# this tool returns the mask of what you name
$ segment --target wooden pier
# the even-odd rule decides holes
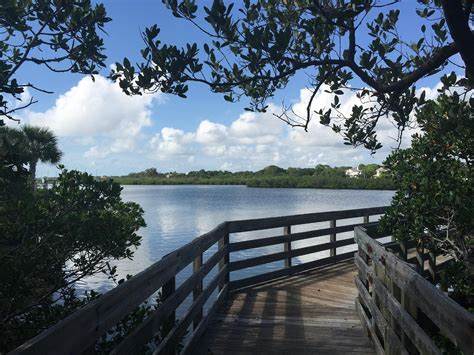
[[[347,354],[373,354],[373,346],[362,326],[355,310],[355,299],[358,293],[354,285],[354,278],[357,273],[353,261],[345,261],[337,264],[319,268],[296,275],[282,278],[232,292],[213,318],[193,351],[194,354]]]
[[[417,246],[388,242],[383,245],[377,241],[388,236],[375,230],[376,223],[369,223],[371,218],[383,214],[387,207],[370,208],[224,222],[214,229],[164,257],[159,261],[16,349],[12,354],[94,354],[97,341],[138,306],[158,292],[163,300],[153,312],[112,350],[112,354],[139,354],[158,333],[161,342],[152,349],[153,354],[193,353],[198,354],[277,353],[358,354],[437,354],[442,352],[431,337],[437,329],[466,354],[473,354],[474,317],[452,301],[425,278],[436,280],[443,266],[434,252]],[[240,279],[234,277],[237,271],[257,267],[260,272]],[[192,273],[178,283],[177,274],[192,266]],[[276,262],[280,262],[280,269],[266,269],[259,266]],[[234,258],[248,250],[247,258]],[[272,236],[257,234],[267,229]],[[176,311],[181,305],[187,305],[184,310]],[[298,231],[294,226],[306,226]]]

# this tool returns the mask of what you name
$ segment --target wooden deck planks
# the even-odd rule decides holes
[[[352,260],[288,277],[234,291],[220,309],[210,323],[193,351],[194,354],[273,354],[285,352],[289,354],[373,354],[372,344],[363,329],[355,310],[355,300],[357,293],[354,283],[356,269]]]

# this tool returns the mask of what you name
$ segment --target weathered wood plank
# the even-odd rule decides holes
[[[233,290],[245,287],[259,283],[275,279],[281,277],[286,276],[305,271],[318,267],[323,266],[330,264],[334,262],[334,257],[328,257],[313,261],[304,263],[290,267],[292,268],[282,269],[266,273],[250,277],[233,281],[230,282],[230,290]],[[341,261],[353,258],[354,252],[348,252],[336,256],[336,261]]]
[[[394,331],[387,322],[388,321],[382,314],[381,310],[379,309],[361,281],[356,276],[355,280],[356,286],[359,291],[359,295],[362,299],[366,307],[370,310],[373,320],[373,325],[378,327],[383,338],[383,345],[385,350],[385,354],[399,354],[408,355],[407,350],[403,346]],[[377,336],[374,331],[371,336],[375,337]]]
[[[164,301],[171,299],[174,294],[176,290],[176,281],[175,277],[173,277],[163,285],[162,290],[162,297]],[[173,307],[168,313],[162,323],[163,335],[168,334],[170,330],[174,327],[176,320],[175,307]]]
[[[171,314],[197,286],[202,284],[202,280],[209,272],[226,254],[227,249],[220,249],[213,255],[191,276],[167,299],[117,346],[112,352],[113,355],[124,354],[123,355],[132,353],[144,346],[159,330],[161,325],[163,324],[163,320]],[[174,327],[174,320],[171,325]]]
[[[210,321],[227,298],[229,290],[229,286],[227,283],[219,293],[216,300],[204,318],[203,318],[198,326],[194,331],[190,340],[186,345],[182,352],[183,354],[187,354],[194,349],[202,334],[205,330]]]
[[[399,241],[399,256],[402,260],[406,261],[407,260],[408,250],[407,242],[405,241]]]
[[[377,293],[381,300],[388,308],[392,316],[397,320],[404,332],[410,339],[417,349],[422,354],[441,354],[441,352],[431,339],[426,334],[401,305],[387,290],[383,284],[378,279],[374,279],[373,289],[375,293]]]
[[[198,273],[201,268],[202,268],[203,260],[203,254],[200,254],[193,262],[193,272],[194,274]],[[203,283],[202,279],[201,279],[193,290],[193,301],[197,301],[196,300],[202,292],[203,288]],[[196,317],[193,321],[193,327],[196,328],[203,316],[203,311],[202,307],[196,316]]]
[[[200,295],[192,304],[186,313],[166,336],[161,342],[159,346],[153,354],[155,355],[160,354],[168,354],[174,350],[194,318],[213,292],[225,279],[228,274],[228,268],[226,264],[218,273]],[[222,291],[227,283],[226,283],[220,291]]]
[[[351,238],[346,239],[335,242],[332,242],[314,245],[312,246],[295,249],[288,251],[278,252],[251,258],[232,262],[230,264],[230,271],[234,271],[242,269],[256,266],[281,260],[286,260],[295,257],[332,249],[339,247],[350,245],[355,245],[355,241]]]
[[[385,213],[387,207],[374,207],[372,208],[356,209],[337,211],[313,213],[278,217],[230,221],[228,221],[229,233],[233,233],[283,227],[290,225],[296,225],[321,222],[337,219],[336,220],[367,216],[368,215],[376,215]]]
[[[359,319],[366,333],[367,337],[371,337],[371,328],[372,330],[371,322],[368,316],[362,306],[359,298],[355,298],[355,308],[357,313],[359,317]]]
[[[473,353],[473,348],[472,339],[474,339],[474,316],[464,309],[454,301],[441,292],[434,286],[426,280],[407,264],[392,254],[384,250],[382,246],[367,235],[364,230],[359,227],[355,229],[355,237],[360,247],[366,251],[374,262],[384,269],[386,275],[398,285],[404,294],[414,301],[419,308],[448,336],[453,343],[459,347],[466,353]]]
[[[359,271],[359,277],[362,283],[363,282],[365,286],[365,282],[366,283],[368,279],[368,275],[369,271],[368,266],[364,260],[359,256],[359,252],[354,255],[354,261],[356,266]]]
[[[296,241],[313,238],[325,236],[332,234],[336,234],[353,231],[355,227],[364,225],[361,223],[355,224],[341,226],[334,228],[328,228],[320,229],[309,231],[294,233],[287,235],[283,234],[278,236],[261,238],[257,239],[230,243],[230,252],[262,247],[280,244],[285,243],[291,241]]]
[[[330,248],[330,256],[334,258],[335,260],[336,254],[336,247],[334,246]],[[330,235],[330,242],[334,245],[336,242],[336,235],[338,234],[333,233],[331,234]],[[336,221],[335,219],[330,221],[330,228],[335,229],[336,227]]]
[[[357,272],[352,262],[343,262],[335,265],[331,264],[324,267],[239,290],[231,292],[223,305],[213,318],[199,340],[191,347],[186,349],[195,354],[255,354],[259,353],[270,354],[352,354],[367,355],[373,353],[372,345],[357,317],[354,301],[357,293],[352,280]]]
[[[429,251],[428,268],[428,270],[430,277],[432,283],[435,283],[437,279],[437,272],[436,253],[434,249],[434,247],[431,248],[433,249]]]
[[[226,270],[226,274],[219,286],[219,290],[223,289],[224,285],[229,283],[230,277],[229,273],[230,273],[228,266],[229,262],[229,248],[228,250],[229,242],[229,233],[226,233],[218,242],[218,246],[219,250],[223,250],[226,252],[225,253],[224,257],[220,260],[219,265],[219,271]]]
[[[283,245],[284,252],[288,253],[292,250],[291,243],[291,239],[289,238],[285,238],[290,240],[284,242]],[[287,268],[291,267],[292,265],[292,260],[290,255],[289,257],[285,258],[284,263],[284,267]],[[283,235],[287,236],[291,235],[291,226],[287,226],[283,227]]]
[[[424,261],[428,259],[428,254],[425,254],[425,252],[423,244],[420,240],[418,242],[415,249],[416,253],[415,257],[416,267],[417,272],[422,275],[424,274]]]

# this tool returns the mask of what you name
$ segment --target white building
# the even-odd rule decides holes
[[[386,168],[382,167],[381,167],[377,169],[375,174],[374,177],[376,178],[380,178],[384,173],[388,171]]]
[[[352,178],[359,177],[362,173],[359,169],[358,167],[354,167],[356,168],[351,168],[347,170],[346,169],[345,175]]]

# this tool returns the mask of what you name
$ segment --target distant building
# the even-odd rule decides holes
[[[382,167],[381,167],[377,169],[375,173],[374,178],[379,178],[383,176],[388,170],[386,168]]]
[[[345,171],[345,175],[352,178],[359,177],[362,173],[359,169],[358,167],[354,167],[356,168],[351,168]]]

